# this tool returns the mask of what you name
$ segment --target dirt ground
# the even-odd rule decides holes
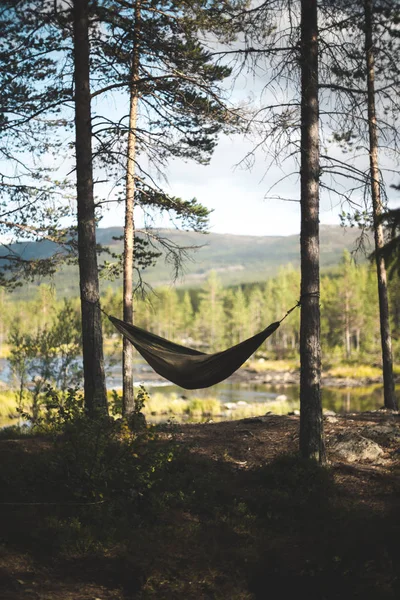
[[[249,588],[249,592],[239,591],[235,596],[224,579],[218,584],[216,575],[207,575],[214,578],[214,588],[205,588],[203,584],[187,581],[183,587],[173,588],[170,580],[173,560],[181,564],[192,559],[184,556],[188,545],[170,550],[177,558],[163,556],[160,568],[155,557],[151,566],[146,562],[147,583],[136,586],[122,581],[128,570],[114,569],[112,552],[101,561],[81,561],[72,559],[63,563],[56,558],[36,556],[20,548],[4,537],[0,530],[0,600],[124,600],[138,598],[222,598],[231,599],[285,598],[284,589],[279,596],[258,594]],[[294,453],[298,450],[299,416],[270,416],[218,423],[192,424],[174,424],[160,433],[161,439],[174,441],[177,445],[186,447],[196,459],[206,461],[210,469],[221,469],[221,477],[230,476],[234,487],[240,480],[236,476],[269,464],[280,455]],[[333,441],[343,432],[364,432],[366,427],[389,426],[400,430],[400,419],[398,413],[374,412],[325,418],[325,430],[329,470],[339,491],[336,502],[344,509],[364,510],[382,519],[398,513],[400,485],[400,457],[398,441],[395,436],[383,436],[378,441],[384,453],[377,463],[369,461],[347,462],[336,457],[332,450]],[[22,459],[25,452],[34,451],[35,440],[0,440],[0,461],[7,460],[17,447]],[[169,573],[165,580],[164,589],[159,581],[153,590],[149,572],[158,568]],[[17,528],[20,508],[2,505],[0,509],[4,518],[15,519]],[[390,594],[383,583],[381,598],[392,598],[393,589],[400,589],[391,583]],[[192,521],[194,516],[182,513],[173,517],[181,523]],[[296,561],[296,551],[288,549],[288,570]],[[320,600],[326,597],[315,592],[308,597]],[[169,546],[162,541],[163,550]],[[274,541],[276,553],[276,547],[281,541]],[[366,592],[362,598],[371,597]],[[37,510],[31,506],[27,510]],[[194,589],[190,592],[190,583]]]

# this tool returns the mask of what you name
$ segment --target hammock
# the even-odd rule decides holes
[[[108,317],[121,334],[126,337],[155,371],[163,377],[181,387],[187,389],[195,389],[206,388],[218,383],[232,375],[280,325],[280,321],[273,323],[256,335],[224,351],[213,354],[207,354],[172,342],[114,317]]]

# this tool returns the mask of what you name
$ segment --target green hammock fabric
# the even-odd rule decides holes
[[[213,354],[208,354],[174,343],[126,322],[110,316],[109,318],[119,332],[129,340],[142,356],[158,374],[179,386],[186,389],[195,389],[206,388],[222,381],[234,373],[279,326],[281,322],[275,322],[256,335],[224,351]]]

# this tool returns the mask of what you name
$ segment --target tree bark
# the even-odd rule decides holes
[[[73,5],[75,109],[76,157],[77,191],[78,253],[81,306],[85,405],[91,417],[98,412],[107,413],[107,398],[105,382],[102,333],[96,242],[95,216],[93,186],[91,113],[89,67],[89,30],[88,0],[74,0]]]
[[[375,83],[374,50],[372,29],[373,25],[372,8],[372,0],[365,0],[364,4],[365,20],[365,52],[367,71],[367,93],[369,140],[370,174],[374,232],[376,265],[377,271],[379,303],[381,340],[383,371],[384,393],[384,402],[385,408],[396,410],[397,406],[394,387],[391,334],[390,329],[386,266],[385,261],[380,251],[384,245],[383,227],[380,221],[380,216],[382,212],[382,204],[380,190],[380,176],[378,164],[378,144],[377,125],[375,105]]]
[[[348,289],[345,292],[345,304],[344,308],[345,326],[345,347],[346,359],[350,359],[351,353],[351,344],[350,321],[349,297]]]
[[[138,99],[137,81],[139,77],[139,41],[140,31],[141,3],[137,0],[134,4],[134,42],[131,69],[129,126],[127,150],[127,162],[126,185],[124,240],[123,292],[123,308],[124,320],[133,324],[133,278],[135,238],[134,217],[135,189],[136,131],[137,121]],[[127,415],[134,411],[133,358],[133,346],[124,336],[123,341],[123,414]]]
[[[325,447],[324,442],[320,384],[321,372],[320,321],[319,294],[320,290],[319,271],[319,115],[318,88],[318,37],[317,0],[301,0],[301,167],[300,171],[301,181],[301,301],[300,356],[301,365],[300,378],[300,451],[303,457],[312,458],[321,463],[325,463]]]

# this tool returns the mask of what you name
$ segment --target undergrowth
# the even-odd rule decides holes
[[[67,579],[77,569],[81,582],[94,580],[106,590],[120,590],[118,598],[153,599],[174,599],[261,600],[268,597],[292,598],[296,594],[313,599],[335,600],[359,597],[380,600],[395,600],[398,589],[397,578],[398,545],[392,542],[400,535],[398,521],[358,507],[343,509],[340,505],[340,493],[331,470],[296,456],[278,456],[268,463],[246,470],[234,463],[205,454],[201,447],[182,444],[173,427],[134,427],[125,419],[100,415],[88,420],[81,403],[72,393],[57,407],[57,396],[41,422],[35,422],[36,437],[28,438],[11,433],[11,441],[0,441],[0,520],[1,542],[18,552],[27,552],[44,565],[57,564],[58,577],[65,571]]]

